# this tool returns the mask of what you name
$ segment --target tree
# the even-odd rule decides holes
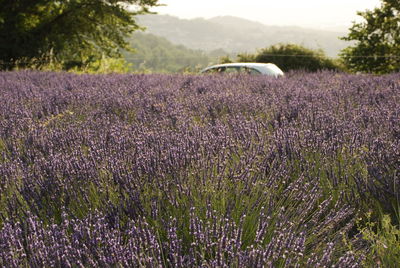
[[[139,28],[133,15],[148,13],[150,7],[158,5],[158,0],[37,0],[0,0],[0,69],[6,70],[19,66],[38,66],[56,62],[61,64],[64,69],[85,65],[97,61],[105,56],[113,56],[120,55],[119,49],[127,46],[124,36]]]
[[[382,0],[381,6],[372,10],[368,10],[356,13],[364,19],[362,22],[353,24],[347,37],[343,37],[342,40],[352,41],[356,41],[355,45],[346,48],[341,52],[341,56],[347,67],[351,70],[361,72],[370,72],[380,74],[400,71],[400,0]]]
[[[296,44],[277,44],[279,45],[274,45],[261,50],[256,55],[248,54],[238,54],[238,61],[243,62],[252,62],[273,63],[286,72],[290,70],[302,70],[311,71],[311,72],[325,69],[330,70],[334,70],[339,69],[339,66],[332,60],[326,57],[322,50],[312,50]]]

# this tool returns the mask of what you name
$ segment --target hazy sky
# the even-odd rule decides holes
[[[230,15],[261,22],[268,25],[294,25],[306,27],[323,28],[347,27],[351,25],[351,22],[357,20],[356,12],[380,6],[380,0],[160,0],[160,3],[167,5],[153,9],[160,14],[168,14],[182,18],[192,18],[201,17],[208,18],[217,16]]]

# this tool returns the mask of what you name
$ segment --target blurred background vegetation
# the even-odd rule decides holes
[[[396,0],[383,0],[380,8],[357,13],[363,18],[362,22],[354,23],[348,32],[334,32],[296,27],[269,26],[256,22],[229,16],[206,19],[197,19],[187,20],[165,15],[151,14],[150,8],[159,5],[157,0],[138,0],[94,2],[90,0],[56,1],[52,0],[0,0],[0,70],[29,69],[103,73],[108,72],[174,73],[196,73],[201,69],[212,64],[235,61],[273,62],[285,71],[300,69],[313,72],[321,69],[382,74],[400,71],[400,2]]]

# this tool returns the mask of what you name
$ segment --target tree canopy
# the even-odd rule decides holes
[[[372,10],[367,10],[363,12],[356,12],[359,16],[363,17],[363,21],[358,23],[353,24],[347,37],[343,37],[342,40],[352,41],[356,41],[355,45],[344,49],[340,55],[350,70],[362,72],[370,72],[380,74],[400,71],[400,0],[382,0],[381,6]]]
[[[124,38],[129,33],[139,28],[133,15],[148,13],[150,7],[158,5],[157,0],[36,0],[0,0],[0,69],[6,70],[19,66],[33,65],[38,66],[55,62],[61,63],[64,69],[88,64],[105,56],[112,56],[119,55],[119,48],[126,47],[127,43]]]

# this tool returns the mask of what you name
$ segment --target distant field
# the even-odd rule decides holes
[[[45,72],[2,72],[0,76],[0,267],[190,267],[355,267],[373,262],[382,264],[373,249],[376,241],[367,237],[365,229],[372,223],[380,223],[387,214],[394,226],[399,223],[400,109],[400,74],[382,76],[341,74],[330,72],[289,74],[281,79],[257,76],[125,75],[81,75]]]

